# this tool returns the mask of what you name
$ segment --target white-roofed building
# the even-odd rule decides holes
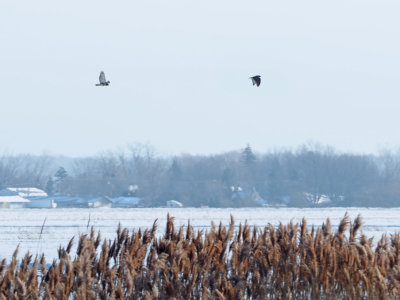
[[[10,191],[15,192],[21,197],[47,197],[48,195],[46,192],[40,189],[32,187],[20,187],[16,188],[10,187],[5,189]]]
[[[180,202],[176,200],[168,200],[167,203],[167,207],[174,208],[179,208],[183,207],[183,204]]]
[[[112,202],[109,197],[104,196],[102,197],[98,197],[90,199],[86,202],[88,202],[88,207],[93,208],[111,208],[112,204]]]
[[[141,204],[141,199],[137,197],[119,197],[110,199],[112,202],[112,207],[115,208],[123,208],[136,207]]]
[[[57,206],[57,202],[56,204],[55,200],[50,197],[46,196],[47,197],[25,197],[30,200],[26,207],[31,208],[56,208]]]
[[[8,208],[20,207],[37,208],[52,208],[56,207],[56,203],[52,199],[48,198],[48,196],[46,192],[40,189],[32,187],[19,187],[17,188],[11,187],[0,190],[0,206]]]
[[[24,198],[17,195],[0,195],[0,208],[22,208],[26,207],[27,204],[29,204],[30,200]]]

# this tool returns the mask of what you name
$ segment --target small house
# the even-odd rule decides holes
[[[111,208],[111,207],[113,203],[108,197],[104,196],[100,197],[98,197],[90,199],[87,201],[88,207],[93,208]]]
[[[31,208],[55,208],[56,204],[53,200],[49,198],[46,192],[40,189],[32,187],[21,187],[13,188],[15,187],[10,187],[0,191],[0,194],[7,194],[17,196],[29,200],[24,207]]]
[[[167,202],[167,207],[174,208],[179,208],[183,207],[183,204],[181,202],[174,200],[170,200],[168,201]]]
[[[7,188],[7,189],[0,190],[0,208],[24,208],[31,201],[18,195],[18,193]]]
[[[24,208],[30,201],[30,200],[23,198],[17,195],[15,196],[0,196],[0,208]]]
[[[331,198],[327,195],[321,194],[303,193],[303,194],[307,201],[315,205],[329,206],[332,202]]]
[[[48,195],[46,192],[40,189],[32,187],[20,187],[16,188],[10,187],[5,189],[16,193],[21,197],[27,198],[30,197],[47,197]]]
[[[29,197],[30,202],[28,203],[26,207],[31,208],[55,208],[57,207],[57,203],[55,201],[52,197]]]
[[[250,205],[266,206],[268,205],[268,201],[262,198],[259,194],[254,187],[251,189],[250,188],[244,189],[241,187],[233,187],[231,188],[232,192],[231,198],[234,202],[239,203],[246,203]]]
[[[139,207],[137,206],[141,203],[141,199],[137,197],[116,197],[118,198],[113,198],[109,199],[112,201],[112,207],[115,208],[122,208]]]
[[[51,196],[53,197],[48,197],[51,198],[55,202],[58,208],[87,208],[88,206],[88,202],[87,200],[80,197],[62,196]]]

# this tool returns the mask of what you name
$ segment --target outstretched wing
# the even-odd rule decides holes
[[[100,72],[99,80],[101,84],[105,84],[106,82],[106,80],[105,75],[103,71]]]

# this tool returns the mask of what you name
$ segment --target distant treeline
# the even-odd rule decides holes
[[[0,188],[30,186],[44,189],[49,195],[85,196],[136,196],[142,198],[145,206],[163,206],[167,200],[175,199],[188,206],[231,207],[254,206],[266,203],[273,205],[283,204],[302,207],[319,205],[342,206],[379,206],[383,207],[400,206],[400,154],[389,151],[376,155],[365,155],[338,152],[329,147],[313,146],[303,146],[295,150],[282,150],[265,153],[257,153],[248,145],[245,149],[214,155],[193,155],[185,154],[172,157],[158,156],[151,147],[145,146],[128,147],[122,151],[108,152],[94,157],[78,158],[63,158],[44,155],[40,156],[22,155],[3,155],[0,159]]]

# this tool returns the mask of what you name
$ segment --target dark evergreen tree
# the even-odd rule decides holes
[[[64,180],[68,175],[67,171],[63,168],[65,167],[60,167],[57,171],[54,176],[57,179],[55,180],[57,183],[60,182],[64,181]]]
[[[252,149],[248,143],[246,147],[243,151],[242,154],[242,162],[247,166],[251,166],[256,161],[256,157],[253,152]]]

